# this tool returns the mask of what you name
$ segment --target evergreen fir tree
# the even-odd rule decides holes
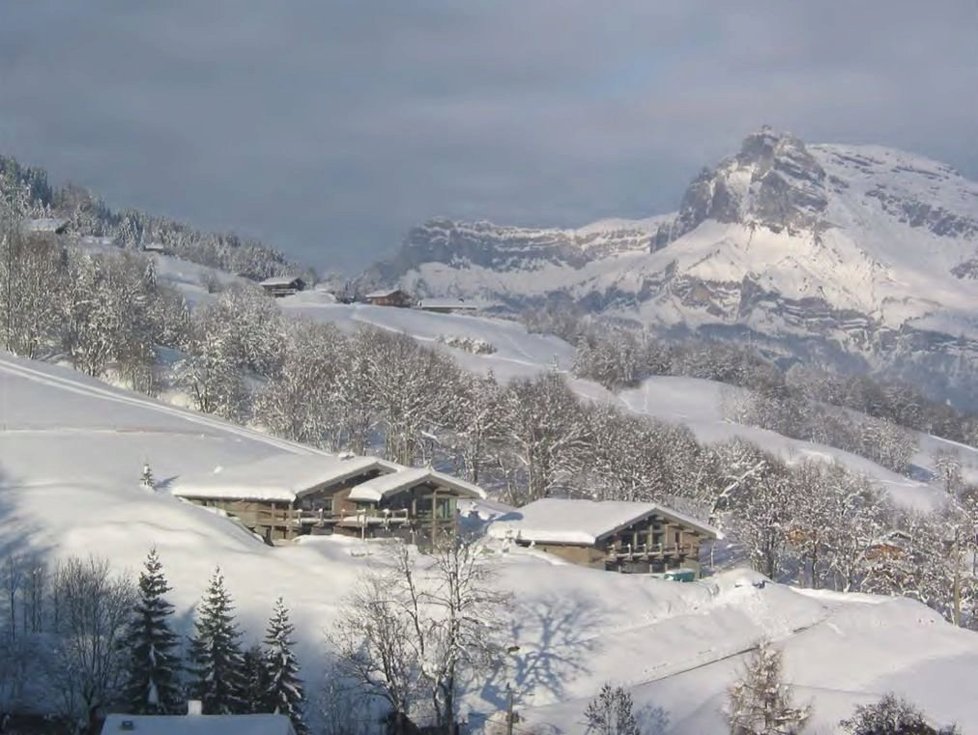
[[[194,638],[192,639],[190,653],[192,678],[190,690],[192,698],[201,700],[204,714],[229,714],[246,713],[249,707],[243,700],[245,685],[243,678],[243,659],[239,642],[240,634],[234,622],[232,601],[224,586],[223,574],[217,568],[207,590],[198,607]]]
[[[268,692],[270,680],[265,653],[257,643],[245,651],[243,657],[243,676],[244,686],[243,699],[248,713],[269,713],[275,711],[269,704]]]
[[[128,633],[122,644],[128,660],[124,696],[128,712],[135,714],[175,714],[182,710],[183,699],[179,679],[181,664],[178,651],[179,639],[171,628],[168,620],[174,609],[164,596],[171,588],[166,581],[157,552],[154,548],[149,554],[139,578],[139,591]]]
[[[292,649],[294,627],[289,620],[289,612],[281,597],[275,603],[274,610],[266,631],[265,644],[266,669],[268,678],[265,700],[268,711],[286,715],[290,718],[298,735],[303,735],[307,730],[303,717],[304,696],[303,685],[298,676],[299,667]]]

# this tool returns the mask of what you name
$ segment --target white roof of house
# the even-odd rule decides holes
[[[386,296],[390,296],[394,294],[402,291],[402,289],[396,288],[392,288],[390,289],[386,289],[374,291],[366,294],[364,298],[381,298]]]
[[[60,218],[38,218],[30,219],[27,224],[28,231],[35,232],[54,232],[61,227],[67,224],[67,220]]]
[[[722,533],[708,525],[688,516],[653,503],[621,501],[596,501],[580,499],[568,499],[546,498],[531,503],[515,510],[513,514],[492,522],[488,529],[489,536],[496,538],[513,538],[531,542],[580,545],[594,545],[599,539],[652,514],[657,514],[692,528],[709,537],[722,538]]]
[[[217,467],[210,473],[177,477],[170,485],[170,491],[175,496],[193,498],[238,499],[291,502],[307,492],[325,485],[336,483],[373,469],[389,472],[395,472],[400,466],[374,457],[315,454],[306,455],[282,453],[253,462],[227,467]]]
[[[484,302],[459,300],[441,299],[424,299],[419,302],[419,308],[424,309],[445,309],[468,310],[477,310],[486,308],[490,305]]]
[[[229,715],[165,715],[155,716],[143,715],[111,714],[106,718],[101,732],[105,735],[114,735],[121,733],[136,735],[296,735],[288,716],[275,714]],[[122,723],[130,723],[131,727],[124,727]]]
[[[297,280],[302,280],[297,276],[275,276],[266,279],[260,282],[260,285],[265,286],[288,286]]]
[[[355,501],[378,502],[384,497],[406,490],[426,482],[453,490],[464,497],[485,498],[485,491],[473,484],[446,474],[427,468],[406,468],[394,473],[373,478],[355,486],[350,492],[349,499]]]

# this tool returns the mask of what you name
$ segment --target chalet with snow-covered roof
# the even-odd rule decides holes
[[[69,224],[68,220],[62,218],[50,217],[45,217],[41,218],[34,218],[27,221],[26,228],[29,233],[37,234],[60,235],[67,233]]]
[[[410,294],[400,289],[387,289],[374,291],[365,295],[364,299],[367,303],[378,306],[405,307],[411,307],[414,303],[413,299]]]
[[[217,468],[210,473],[175,478],[170,484],[170,494],[196,504],[226,513],[272,544],[291,540],[300,535],[336,533],[364,538],[395,537],[422,544],[456,528],[458,499],[485,497],[480,487],[431,469],[406,467],[373,457],[348,455],[296,454],[283,453],[261,460],[227,468]]]
[[[295,735],[295,730],[288,716],[276,714],[203,715],[195,713],[184,715],[147,715],[109,714],[101,727],[101,735]]]
[[[294,294],[305,289],[306,284],[302,278],[294,276],[276,276],[261,281],[259,285],[268,294],[274,297],[282,297]]]
[[[703,541],[723,538],[719,531],[693,518],[655,503],[546,498],[536,501],[496,518],[488,527],[489,537],[510,540],[521,546],[536,548],[558,556],[576,564],[604,570],[634,573],[661,573],[679,569],[692,569],[698,576],[700,546]]]
[[[484,303],[476,301],[467,301],[463,299],[451,300],[453,299],[422,299],[417,305],[420,310],[435,313],[442,313],[446,314],[453,313],[476,313],[485,309],[489,306]]]

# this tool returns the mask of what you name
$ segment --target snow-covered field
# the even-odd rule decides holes
[[[978,710],[971,696],[971,673],[978,665],[978,635],[952,627],[922,605],[904,600],[795,590],[771,583],[759,588],[755,574],[736,570],[699,583],[681,584],[641,576],[617,575],[571,566],[532,552],[498,550],[498,583],[514,595],[509,636],[520,649],[467,703],[473,712],[488,713],[502,706],[506,681],[514,681],[518,707],[528,724],[550,724],[567,734],[581,732],[580,711],[604,681],[612,680],[630,687],[640,707],[665,709],[671,721],[664,733],[692,735],[722,731],[723,692],[736,676],[744,653],[761,638],[773,638],[785,651],[788,677],[816,708],[811,732],[834,732],[834,724],[855,706],[892,689],[909,697],[929,713],[960,723],[964,733],[978,732]],[[346,591],[377,557],[363,555],[359,542],[321,539],[286,547],[266,547],[230,521],[161,493],[154,494],[139,487],[140,467],[148,460],[158,480],[285,452],[310,450],[112,388],[66,369],[0,355],[0,550],[34,551],[53,557],[91,553],[109,557],[115,566],[135,570],[151,545],[157,546],[175,589],[172,596],[184,625],[215,564],[221,564],[236,600],[242,625],[256,638],[276,596],[283,594],[295,614],[307,679],[315,685],[324,647],[321,639]]]

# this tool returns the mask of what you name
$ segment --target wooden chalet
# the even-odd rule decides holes
[[[476,313],[486,308],[486,305],[475,301],[467,301],[463,299],[454,300],[444,299],[424,299],[419,301],[417,306],[419,310],[435,313]]]
[[[389,289],[370,292],[364,296],[364,300],[371,305],[381,306],[400,307],[404,308],[413,306],[414,302],[410,294],[400,289]]]
[[[293,276],[278,276],[266,279],[260,282],[261,288],[268,294],[274,297],[282,297],[294,294],[305,289],[306,284],[302,278]]]
[[[630,573],[662,573],[680,569],[692,570],[698,576],[700,572],[699,556],[701,543],[705,540],[713,540],[723,537],[719,531],[690,517],[654,503],[546,498],[533,502],[497,519],[490,524],[488,532],[491,537],[511,540],[520,545],[546,551],[576,564],[598,569]]]
[[[339,534],[364,538],[397,537],[423,545],[445,533],[454,533],[457,523],[457,504],[459,499],[484,497],[484,492],[474,485],[430,469],[405,467],[373,457],[355,456],[279,454],[262,460],[197,476],[177,477],[170,485],[170,493],[190,502],[226,513],[271,544],[286,542],[302,535]]]

